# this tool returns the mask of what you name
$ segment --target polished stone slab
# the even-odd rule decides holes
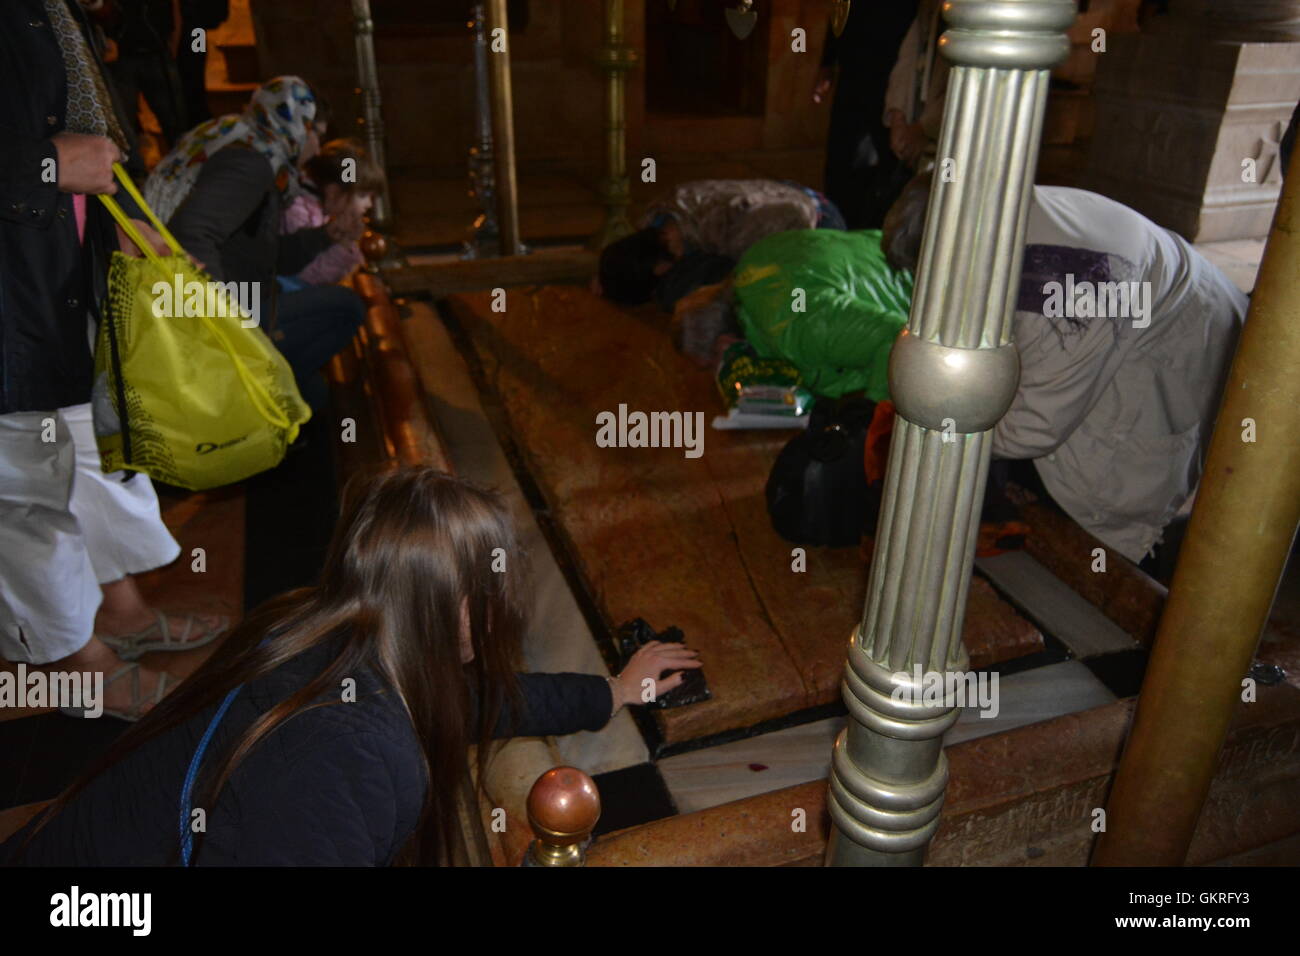
[[[662,759],[657,764],[680,812],[687,813],[828,776],[832,744],[848,718],[834,717]],[[967,707],[945,739],[946,746],[1112,703],[1116,697],[1081,662],[1069,661],[998,678],[997,716],[981,717],[979,706]]]
[[[926,866],[1086,866],[1095,837],[1093,822],[1105,799],[1132,718],[1134,701],[1117,701],[1090,710],[981,737],[948,748],[949,782],[938,830],[927,854]],[[1256,704],[1242,704],[1234,720],[1187,858],[1190,865],[1251,862],[1288,865],[1300,863],[1295,835],[1300,829],[1300,803],[1294,799],[1300,782],[1300,691],[1287,685],[1263,689]],[[816,866],[822,862],[828,830],[825,806],[826,780],[820,779],[611,834],[592,845],[588,866]],[[806,829],[791,826],[802,815]]]
[[[763,489],[776,455],[790,436],[781,432],[705,431],[702,455],[689,458],[681,447],[600,447],[596,441],[598,414],[620,409],[701,414],[706,422],[722,408],[712,378],[673,350],[665,319],[651,310],[623,311],[575,286],[508,289],[503,299],[486,292],[451,296],[449,308],[475,342],[488,389],[502,404],[509,433],[567,543],[592,598],[612,625],[640,616],[657,628],[676,624],[702,653],[713,700],[653,715],[667,745],[746,727],[837,700],[845,646],[862,610],[867,571],[860,549],[807,548],[802,557],[773,531]],[[983,665],[1042,648],[1038,631],[979,582],[972,587],[964,637]]]
[[[1097,608],[1074,591],[1025,551],[1013,551],[989,557],[976,557],[975,565],[1011,602],[1039,626],[1041,630],[1063,642],[1076,658],[1084,658],[1136,649],[1139,644]]]
[[[965,706],[956,724],[945,737],[945,747],[951,747],[962,742],[1098,707],[1115,701],[1116,697],[1085,665],[1077,661],[1066,661],[999,678],[995,695],[996,711],[975,706]]]
[[[848,718],[834,717],[662,759],[656,763],[680,813],[688,813],[766,792],[824,778],[829,773],[832,744]]]

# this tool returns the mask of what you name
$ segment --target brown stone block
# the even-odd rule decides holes
[[[1154,637],[1167,593],[1167,589],[1118,553],[1107,548],[1067,516],[1051,508],[1022,497],[1021,508],[1024,519],[1031,529],[1026,545],[1026,551],[1074,591],[1091,603],[1138,642],[1149,646]],[[1107,570],[1104,574],[1092,572],[1093,548],[1105,549]]]
[[[820,780],[693,813],[669,818],[600,837],[588,850],[587,865],[604,867],[623,866],[792,866],[820,864],[829,832],[829,819],[825,809],[826,781]],[[804,810],[804,833],[793,830],[798,809]]]
[[[1135,208],[1157,222],[1195,241],[1265,236],[1271,220],[1281,181],[1276,145],[1300,93],[1300,43],[1225,43],[1206,31],[1176,31],[1171,33],[1115,37],[1112,50],[1100,60],[1095,83],[1097,114],[1086,185]],[[1242,183],[1242,162],[1248,158],[1257,161],[1257,181]]]
[[[963,641],[970,656],[970,668],[976,670],[1044,650],[1044,644],[1041,632],[1004,602],[983,578],[976,576],[971,579],[963,631]]]
[[[926,866],[1087,865],[1095,835],[1091,827],[1105,801],[1135,706],[1133,700],[1119,702],[948,747],[950,778],[940,825],[927,853]],[[1188,856],[1187,864],[1299,863],[1300,795],[1300,690],[1285,686],[1261,689],[1258,702],[1241,706],[1228,738]],[[815,865],[821,858],[829,825],[823,817],[826,781],[815,781],[687,815],[672,817],[610,835],[593,846],[588,865]],[[808,834],[789,832],[790,812],[798,806],[808,810]]]
[[[949,747],[950,786],[940,826],[927,857],[927,865],[1085,865],[1092,850],[1094,810],[1103,808],[1135,703],[1122,700],[1107,706]],[[1281,839],[1300,829],[1300,692],[1286,686],[1261,689],[1257,703],[1241,705],[1228,738],[1187,859],[1191,865],[1206,863]]]
[[[526,809],[528,794],[539,776],[564,762],[546,738],[512,738],[495,746],[487,764],[481,794],[486,815],[484,828],[490,842],[496,841],[507,865],[513,866],[519,863],[533,837]],[[494,830],[492,814],[498,808],[504,811],[504,830]]]
[[[807,548],[807,571],[792,571],[792,546],[775,534],[767,513],[764,489],[773,461],[790,434],[770,431],[712,431],[706,424],[722,407],[711,377],[673,350],[664,320],[651,309],[628,313],[571,286],[510,290],[504,312],[492,312],[487,292],[454,296],[448,301],[475,340],[490,388],[499,396],[514,440],[541,490],[592,596],[611,625],[642,616],[655,627],[680,626],[689,644],[700,650],[714,699],[688,707],[654,712],[668,744],[758,723],[837,700],[847,641],[862,612],[867,572],[857,549]],[[703,457],[690,460],[675,448],[602,448],[595,446],[596,416],[622,404],[631,410],[702,412],[706,426]],[[981,665],[1041,649],[1041,635],[980,582],[973,587],[965,634]]]
[[[658,628],[676,623],[703,655],[714,695],[712,701],[660,714],[669,741],[747,725],[807,706],[805,685],[766,618],[735,545],[736,532],[708,471],[718,453],[717,432],[705,435],[705,456],[690,461],[680,449],[598,448],[595,443],[595,414],[627,403],[639,410],[715,411],[707,380],[694,389],[680,387],[681,364],[664,334],[572,287],[512,293],[505,313],[491,313],[486,295],[455,297],[456,308],[473,303],[467,323],[478,338],[486,372],[510,415],[512,430],[560,522],[588,585],[613,624],[641,615]]]

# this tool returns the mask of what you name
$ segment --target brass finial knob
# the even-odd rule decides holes
[[[368,262],[372,264],[384,258],[388,251],[388,243],[384,235],[373,230],[367,230],[359,241],[360,250]]]
[[[600,816],[600,797],[593,780],[588,774],[574,767],[563,766],[554,768],[541,775],[532,787],[527,800],[528,817],[536,838],[530,846],[528,864],[541,866],[582,866],[585,860],[585,845]]]

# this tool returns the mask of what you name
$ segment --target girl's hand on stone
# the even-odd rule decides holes
[[[628,704],[648,703],[680,685],[685,677],[685,670],[703,667],[698,652],[676,642],[649,641],[638,650],[629,661],[622,673],[614,680],[616,708]],[[666,671],[673,671],[661,680],[660,675]],[[653,681],[653,692],[646,682]]]

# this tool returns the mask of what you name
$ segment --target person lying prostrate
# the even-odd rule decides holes
[[[183,860],[183,839],[190,840],[191,865],[341,865],[442,864],[448,861],[458,825],[456,802],[469,744],[477,743],[481,770],[494,737],[598,731],[625,703],[640,702],[645,679],[662,695],[682,682],[684,669],[701,667],[697,653],[679,644],[652,642],[641,649],[617,678],[580,674],[515,674],[524,629],[522,555],[505,507],[497,496],[426,466],[396,470],[350,487],[318,585],[275,598],[250,615],[198,671],[122,737],[78,782],[0,848],[0,863],[67,866],[168,865]],[[197,777],[188,795],[183,785],[208,730],[212,740],[197,758]],[[181,820],[205,820],[203,832],[182,831]],[[504,552],[507,571],[494,570]]]
[[[621,305],[635,305],[653,300],[670,312],[675,302],[696,288],[723,280],[748,248],[766,236],[798,229],[844,229],[844,219],[834,205],[818,191],[789,182],[755,179],[747,180],[702,180],[683,183],[647,209],[640,230],[603,248],[593,291]]]

